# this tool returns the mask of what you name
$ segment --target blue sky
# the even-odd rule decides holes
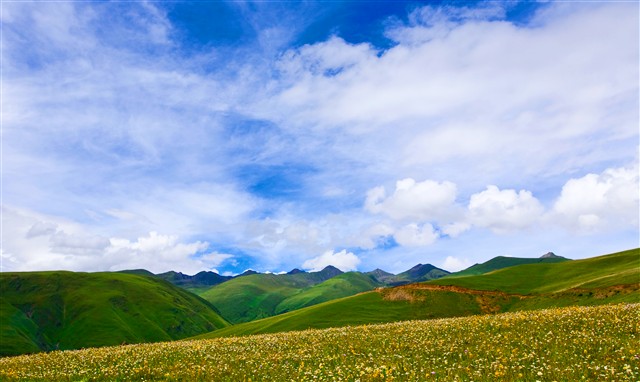
[[[499,255],[535,257],[550,251],[573,259],[639,247],[638,102],[638,4],[634,2],[365,2],[218,1],[178,2],[54,2],[2,1],[2,271],[58,269],[93,271],[145,268],[155,272],[174,270],[192,274],[205,269],[233,275],[249,268],[276,273],[298,267],[313,271],[331,263],[342,269],[402,271],[422,262],[454,271]]]

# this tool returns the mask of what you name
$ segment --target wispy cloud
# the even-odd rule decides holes
[[[376,266],[396,270],[412,261],[457,264],[454,259],[483,260],[451,253],[472,250],[471,239],[491,245],[502,243],[523,256],[556,229],[585,243],[606,231],[613,237],[606,248],[637,244],[638,189],[637,163],[638,119],[638,5],[630,3],[556,3],[541,5],[523,21],[508,18],[512,5],[489,3],[466,7],[428,5],[378,18],[357,38],[334,17],[339,8],[311,3],[290,8],[275,4],[218,3],[197,5],[150,3],[13,3],[3,3],[3,224],[3,269],[65,268],[91,270],[139,267],[193,271],[212,268],[235,272],[247,267],[275,270],[300,266],[312,258],[350,259],[345,268]],[[209,29],[198,23],[197,11],[237,21]],[[153,263],[144,243],[163,243],[161,262]],[[525,231],[528,238],[515,241]]]

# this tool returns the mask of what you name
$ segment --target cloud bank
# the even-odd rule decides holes
[[[3,204],[2,270],[68,269],[101,270],[136,267],[192,272],[213,267],[232,274],[248,268],[282,271],[328,256],[349,269],[379,267],[394,271],[414,261],[458,266],[453,259],[482,262],[476,242],[494,246],[497,252],[536,257],[540,241],[563,247],[569,257],[597,255],[584,249],[614,251],[638,245],[638,3],[539,3],[519,17],[513,11],[520,3],[491,3],[461,6],[416,5],[381,17],[366,12],[358,14],[372,22],[352,33],[353,25],[342,24],[332,4],[306,4],[284,8],[273,2],[250,7],[237,3],[219,3],[228,13],[212,13],[205,3],[191,5],[218,25],[207,32],[188,22],[198,15],[180,13],[181,4],[147,3],[2,3],[3,49]]]

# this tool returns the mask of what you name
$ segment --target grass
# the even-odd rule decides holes
[[[509,293],[527,294],[559,292],[575,288],[598,288],[624,284],[635,284],[640,283],[640,248],[626,251],[587,259],[553,263],[545,263],[521,265],[503,269],[478,276],[451,277],[429,281],[430,284],[439,285],[451,285],[480,290],[498,290]]]
[[[369,292],[316,305],[272,317],[236,325],[199,336],[196,338],[212,338],[277,332],[315,328],[322,328],[390,322],[405,320],[450,317],[481,313],[481,308],[472,297],[461,294],[448,292],[442,293],[428,293],[429,304],[416,304],[403,299],[389,300],[380,292]]]
[[[48,272],[0,273],[0,328],[0,355],[9,355],[56,349],[75,349],[84,347],[171,340],[187,337],[224,327],[228,325],[208,302],[167,282],[149,277],[120,273],[80,273],[56,271]]]
[[[459,276],[478,275],[488,273],[500,269],[502,269],[519,265],[541,263],[555,263],[569,261],[568,259],[560,257],[544,258],[517,258],[511,257],[499,256],[481,264],[477,264],[462,271],[454,273],[450,276]]]
[[[372,290],[380,285],[370,277],[361,273],[353,272],[349,272],[334,277],[328,280],[304,290],[285,299],[276,306],[275,311],[276,314],[296,310],[301,308],[344,297],[354,295],[361,292]]]
[[[277,275],[273,274],[256,274],[236,278],[218,285],[198,294],[213,304],[229,322],[236,324],[272,316],[278,313],[357,293],[364,290],[371,290],[376,286],[371,278],[353,273],[338,275],[332,270],[324,270],[319,272],[288,274]]]
[[[277,305],[285,299],[299,292],[307,285],[300,282],[295,278],[281,276],[298,276],[296,275],[256,274],[237,278],[215,286],[199,295],[217,307],[225,319],[234,324],[254,320],[259,318],[273,316]]]
[[[424,321],[409,321],[400,323],[270,334],[256,336],[183,341],[48,353],[0,359],[0,379],[4,381],[28,380],[33,381],[114,381],[137,380],[194,381],[268,381],[281,380],[310,381],[556,381],[636,381],[640,379],[640,304],[621,304],[595,307],[576,307]]]
[[[394,322],[410,319],[426,319],[464,316],[483,313],[494,313],[578,305],[599,305],[611,303],[640,302],[640,268],[637,249],[590,259],[548,264],[534,264],[515,266],[485,275],[443,279],[391,288],[385,288],[308,307],[272,317],[236,325],[199,336],[198,338],[209,338],[266,333],[313,328],[323,328],[372,323]]]

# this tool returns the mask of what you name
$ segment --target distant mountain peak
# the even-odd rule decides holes
[[[419,270],[425,267],[434,267],[430,264],[424,265],[420,263],[416,265],[408,270],[408,272]]]
[[[385,271],[377,267],[374,271],[366,272],[366,275],[368,275],[374,279],[376,281],[380,283],[384,283],[388,280],[392,279],[395,275],[391,273]]]
[[[394,274],[385,271],[379,268],[376,268],[375,270],[368,272],[367,273],[367,274],[382,275],[387,275],[391,276]]]
[[[249,269],[245,271],[244,272],[237,276],[235,277],[246,276],[256,274],[258,274],[258,272],[251,269]]]
[[[540,257],[541,259],[548,258],[561,258],[563,257],[559,256],[552,252],[548,252]]]
[[[301,270],[297,268],[294,268],[294,269],[286,273],[288,274],[292,274],[307,273],[303,270]]]
[[[318,272],[319,273],[323,275],[324,277],[329,278],[342,274],[343,272],[339,269],[331,265],[329,265],[325,267],[325,268]]]
[[[327,266],[320,271],[334,271],[336,270],[342,272],[341,270],[336,267],[332,265],[329,265]]]

